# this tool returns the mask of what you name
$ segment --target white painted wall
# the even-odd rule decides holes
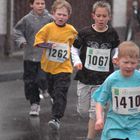
[[[0,6],[1,4],[0,13],[0,34],[3,35],[4,34],[5,36],[6,32],[7,19],[6,15],[7,17],[7,1],[9,0],[0,0]],[[10,12],[11,16],[11,29],[12,31],[13,23],[13,12],[14,2],[15,1],[11,0],[11,14]]]
[[[6,9],[7,11],[6,5],[7,1],[5,0],[0,0],[0,6],[1,4],[0,11],[0,34],[5,34],[6,32]]]
[[[122,27],[126,26],[126,17],[127,13],[126,15],[127,11],[127,0],[113,0],[113,12],[112,19],[113,17],[112,22],[113,27]]]

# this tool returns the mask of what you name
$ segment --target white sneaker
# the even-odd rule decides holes
[[[40,99],[44,99],[44,97],[42,93],[39,94]]]
[[[47,90],[40,90],[40,96],[39,94],[40,99],[48,98],[49,96],[49,94]]]
[[[31,111],[30,109],[29,115],[34,116],[39,116],[40,109],[40,105],[36,104],[32,104],[31,107]]]
[[[53,119],[48,122],[49,127],[53,129],[54,130],[58,130],[60,127],[60,121],[56,119]]]
[[[50,101],[53,106],[54,102],[53,98],[50,98]]]
[[[49,97],[49,95],[48,90],[43,90],[42,93],[44,97],[45,98]]]

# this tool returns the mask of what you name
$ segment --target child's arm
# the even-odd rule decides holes
[[[24,18],[22,18],[15,26],[13,30],[13,34],[14,38],[13,36],[15,42],[17,46],[17,47],[21,48],[25,47],[27,43],[26,44],[26,39],[24,33],[25,35],[25,29],[26,31],[25,26],[26,28],[25,23],[26,25]]]
[[[115,48],[114,50],[115,52],[112,59],[113,64],[117,65],[118,52],[118,48]]]
[[[34,47],[45,48],[51,49],[53,44],[51,43],[42,43],[38,44]]]
[[[72,61],[74,65],[74,66],[77,70],[81,70],[83,66],[79,56],[79,50],[73,46],[71,48]]]
[[[96,130],[100,130],[103,129],[104,123],[103,109],[102,105],[100,103],[96,103],[96,119],[95,128]]]
[[[36,34],[35,36],[34,47],[40,48],[51,49],[56,47],[57,45],[58,44],[48,41],[46,43],[46,39],[48,35],[47,36],[47,31],[48,27],[47,24],[41,28]]]

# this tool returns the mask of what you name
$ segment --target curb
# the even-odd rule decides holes
[[[13,72],[8,73],[10,72],[6,72],[0,73],[0,82],[12,81],[15,80],[19,79],[23,79],[23,72],[21,71],[11,71]]]
[[[1,54],[0,56],[0,60],[1,64],[3,67],[1,67],[0,72],[0,82],[12,81],[20,79],[23,79],[23,50],[18,51],[12,52],[10,56],[6,57],[5,56]]]

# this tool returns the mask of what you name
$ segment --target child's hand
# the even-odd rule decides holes
[[[113,58],[112,61],[112,62],[114,65],[118,65],[118,63],[117,58]]]
[[[82,70],[83,66],[82,63],[79,63],[74,66],[77,70]]]
[[[20,47],[21,48],[26,48],[27,47],[27,43],[25,42],[21,44]]]
[[[96,123],[95,124],[95,130],[99,130],[103,129],[104,125],[104,120],[102,119],[97,119]]]
[[[51,47],[52,49],[56,47],[57,45],[57,43],[53,43]]]

